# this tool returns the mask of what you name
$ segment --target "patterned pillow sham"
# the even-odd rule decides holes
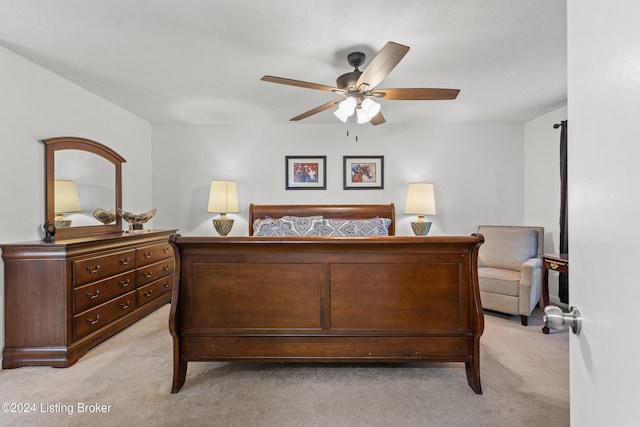
[[[284,216],[280,218],[275,218],[259,219],[255,220],[253,226],[254,236],[305,236],[311,231],[316,224],[322,222],[323,218],[322,216],[299,217],[293,216]]]
[[[391,219],[387,218],[370,218],[372,219],[356,220],[334,219],[325,219],[315,224],[307,235],[312,236],[343,237],[359,237],[382,236],[388,236],[388,228],[391,223]]]

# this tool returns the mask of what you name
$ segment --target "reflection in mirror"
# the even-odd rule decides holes
[[[85,138],[71,137],[44,139],[46,160],[45,171],[46,180],[45,225],[56,224],[55,239],[110,233],[122,233],[122,217],[116,214],[122,207],[122,164],[126,161],[119,154],[102,144]],[[60,203],[63,183],[69,187],[74,186],[77,191],[77,200],[74,206],[62,207]]]
[[[113,164],[101,157],[89,152],[78,150],[61,150],[56,153],[55,162],[55,178],[56,182],[55,193],[56,215],[63,212],[66,220],[71,222],[70,226],[82,226],[101,225],[104,224],[94,217],[93,212],[99,208],[106,211],[116,209],[115,174]],[[80,206],[75,211],[67,210],[59,210],[57,205],[61,200],[59,186],[60,181],[68,182],[72,181],[75,185]],[[56,226],[59,227],[58,218],[56,218]]]
[[[55,200],[54,204],[55,210],[55,226],[59,228],[71,226],[73,220],[64,217],[65,213],[81,212],[81,207],[77,191],[74,180],[60,180],[56,179],[54,189]]]

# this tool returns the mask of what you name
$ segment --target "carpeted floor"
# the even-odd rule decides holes
[[[481,374],[483,395],[476,395],[467,384],[464,363],[422,363],[398,365],[338,365],[243,363],[190,363],[184,387],[175,395],[170,394],[172,375],[172,340],[168,330],[169,305],[166,305],[91,351],[70,368],[28,367],[0,371],[0,425],[23,426],[65,425],[70,426],[188,425],[225,426],[511,426],[569,425],[569,369],[568,330],[554,331],[549,335],[542,335],[541,309],[536,309],[528,327],[521,326],[519,318],[490,313],[485,314],[485,331],[481,339]]]

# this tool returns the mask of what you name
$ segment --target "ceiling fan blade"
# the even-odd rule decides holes
[[[374,96],[384,94],[382,98],[384,100],[445,100],[456,99],[460,90],[458,89],[419,88],[398,88],[394,89],[378,89],[373,92]]]
[[[388,42],[376,55],[370,62],[359,78],[356,85],[359,89],[362,84],[368,85],[367,91],[373,89],[389,74],[406,54],[409,50],[409,47],[393,42]]]
[[[344,91],[338,88],[324,85],[291,79],[266,75],[261,78],[262,82],[263,81],[281,84],[312,89],[325,91],[332,92],[336,92],[343,93]]]
[[[386,122],[386,120],[383,115],[382,112],[378,112],[370,121],[371,124],[374,125],[378,125],[382,124]]]
[[[329,102],[313,109],[299,115],[289,120],[292,121],[298,121],[308,117],[316,114],[330,108],[335,105],[342,101],[342,99],[338,99]]]

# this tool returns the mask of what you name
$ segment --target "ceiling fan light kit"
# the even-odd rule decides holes
[[[338,119],[345,123],[356,111],[357,120],[359,124],[370,122],[374,126],[387,122],[381,112],[381,105],[371,98],[391,100],[449,100],[456,99],[460,89],[412,88],[376,89],[377,85],[389,74],[408,52],[409,47],[390,41],[378,52],[363,71],[358,70],[367,57],[361,52],[351,52],[347,58],[349,65],[354,66],[354,71],[343,74],[336,79],[337,87],[317,84],[303,81],[265,75],[261,80],[269,82],[331,92],[345,96],[344,100],[339,99],[334,100],[294,117],[290,121],[298,121],[326,110],[336,105],[339,105],[334,114]]]
[[[353,115],[355,110],[357,106],[357,102],[355,98],[351,97],[347,97],[345,100],[341,101],[338,105],[338,109],[341,113],[347,117],[349,117]]]

